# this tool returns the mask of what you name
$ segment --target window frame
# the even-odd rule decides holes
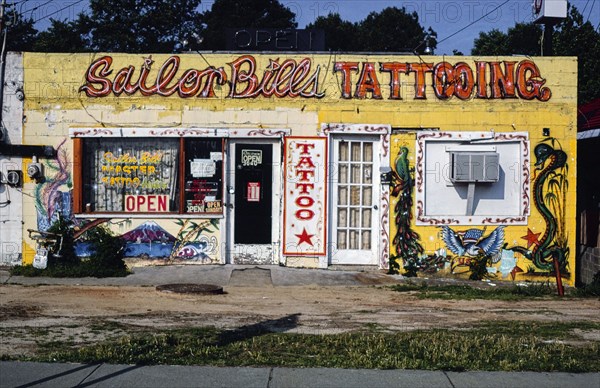
[[[531,182],[530,167],[530,149],[529,134],[525,132],[511,132],[504,133],[469,131],[425,131],[417,134],[416,145],[415,200],[416,225],[423,226],[458,225],[526,225],[530,214],[530,186]],[[517,143],[519,147],[519,163],[521,167],[518,175],[520,179],[519,185],[520,191],[519,214],[509,215],[437,215],[427,214],[426,193],[427,189],[426,185],[427,163],[426,146],[427,142],[463,142],[488,146],[503,143]]]
[[[73,212],[76,218],[103,217],[146,218],[150,216],[154,218],[203,218],[225,218],[225,176],[226,170],[225,166],[226,154],[226,134],[223,130],[209,129],[194,129],[184,130],[172,129],[168,130],[146,129],[142,130],[138,128],[130,129],[119,128],[112,129],[87,129],[71,130],[73,145]],[[166,212],[143,212],[111,211],[107,212],[87,211],[84,206],[84,184],[83,180],[84,158],[83,151],[86,138],[93,138],[97,139],[103,137],[116,137],[133,141],[137,138],[147,139],[157,137],[166,137],[170,138],[179,137],[178,150],[179,154],[177,179],[176,183],[179,189],[177,196],[178,210]],[[222,164],[219,188],[222,206],[220,212],[186,212],[185,188],[186,170],[186,139],[194,140],[208,138],[212,140],[221,139],[220,151]],[[114,136],[115,132],[119,135]]]

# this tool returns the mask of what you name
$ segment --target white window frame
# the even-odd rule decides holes
[[[529,136],[528,132],[496,133],[492,131],[488,132],[462,131],[447,132],[443,131],[425,131],[417,134],[416,146],[415,201],[416,224],[433,226],[448,225],[526,225],[530,214],[530,186],[531,182],[530,167],[531,158]],[[475,146],[491,146],[495,144],[510,142],[518,144],[520,157],[518,161],[520,167],[516,175],[520,180],[518,186],[520,190],[519,214],[509,215],[473,215],[469,216],[445,215],[427,215],[426,193],[427,189],[426,183],[427,163],[426,146],[428,142],[453,142],[464,142],[465,149]],[[451,148],[457,148],[454,144]]]

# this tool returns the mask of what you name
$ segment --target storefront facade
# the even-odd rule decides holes
[[[505,280],[545,279],[558,264],[565,283],[574,282],[576,158],[576,60],[572,58],[495,58],[321,54],[203,54],[161,55],[89,54],[22,54],[23,103],[22,144],[48,144],[56,149],[56,158],[18,159],[25,172],[33,161],[43,165],[43,179],[23,178],[22,230],[48,228],[59,212],[81,224],[100,219],[128,241],[126,255],[131,265],[176,264],[268,264],[320,268],[343,265],[404,268],[409,263],[420,273],[462,277],[474,257],[489,256],[488,271]],[[24,263],[32,262],[34,245],[24,233],[20,254]]]

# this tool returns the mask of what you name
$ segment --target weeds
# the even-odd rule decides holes
[[[341,368],[454,370],[550,371],[581,372],[600,371],[600,360],[597,356],[600,349],[598,342],[591,342],[577,347],[546,340],[581,326],[576,323],[562,324],[554,328],[555,324],[536,324],[512,322],[493,323],[489,322],[479,327],[459,331],[445,330],[432,330],[395,333],[391,334],[371,331],[329,335],[314,335],[266,332],[262,333],[219,330],[214,328],[202,328],[167,330],[152,333],[128,335],[117,340],[79,348],[49,353],[37,360],[54,360],[64,362],[101,362],[145,365],[150,364],[240,366],[322,367]],[[599,324],[585,324],[586,328],[600,329]]]
[[[471,280],[480,280],[492,277],[492,276],[487,270],[488,264],[490,261],[490,257],[484,254],[480,254],[476,257],[472,258],[469,262],[469,273],[470,271],[469,278]]]
[[[576,295],[585,297],[587,296],[594,297],[600,296],[600,270],[594,276],[592,282],[583,286],[583,287],[577,289]]]
[[[423,299],[456,299],[471,300],[476,299],[512,301],[531,298],[550,297],[556,294],[556,288],[548,282],[538,283],[529,283],[506,287],[505,286],[485,289],[481,289],[465,285],[429,285],[425,282],[419,283],[408,283],[398,284],[390,287],[393,291],[402,292],[416,292],[417,297]]]

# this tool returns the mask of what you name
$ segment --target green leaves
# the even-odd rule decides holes
[[[600,34],[589,21],[584,22],[583,16],[579,12],[576,7],[569,5],[568,17],[556,26],[553,36],[553,50],[555,56],[576,56],[578,60],[578,85],[570,85],[577,86],[578,94],[578,103],[582,104],[590,101],[600,96]],[[474,47],[471,51],[472,55],[506,55],[519,54],[540,56],[542,29],[539,25],[528,23],[517,23],[505,33],[496,29],[486,32],[481,32],[474,42]]]
[[[437,33],[430,28],[426,30],[420,23],[416,12],[409,13],[405,8],[388,7],[378,12],[371,12],[361,21],[353,23],[341,19],[340,15],[336,13],[330,14],[325,17],[321,16],[316,19],[314,23],[309,24],[306,28],[317,28],[325,30],[326,49],[334,51],[340,51],[355,52],[359,51],[368,52],[410,52],[417,51],[422,54],[427,46],[431,48],[437,48]],[[426,37],[428,40],[425,45]]]

